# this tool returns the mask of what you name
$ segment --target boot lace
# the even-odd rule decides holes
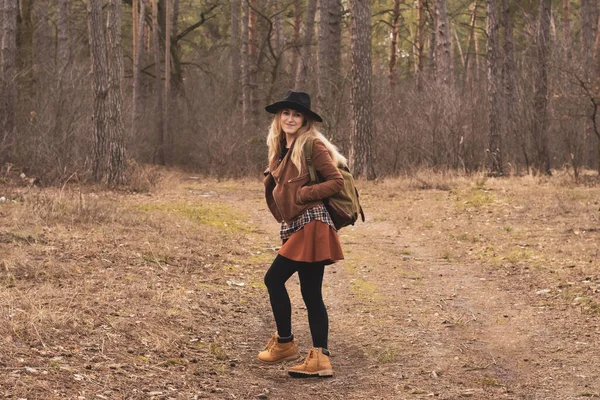
[[[313,358],[316,354],[316,349],[314,348],[312,348],[309,352],[306,358],[305,359],[304,363],[305,365],[308,364],[309,360]]]
[[[269,341],[266,346],[265,349],[265,350],[272,351],[272,350],[275,346],[277,342],[277,337],[275,334]]]

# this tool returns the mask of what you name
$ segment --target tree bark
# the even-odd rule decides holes
[[[563,0],[563,47],[565,56],[565,60],[569,60],[572,58],[571,29],[571,17],[570,0]]]
[[[517,69],[515,59],[511,5],[510,0],[502,0],[502,17],[504,28],[504,34],[503,47],[504,49],[502,71],[503,77],[503,92],[500,94],[503,102],[503,119],[505,122],[503,131],[506,142],[510,139],[514,140],[521,152],[528,171],[529,167],[528,163],[529,157],[527,153],[526,142],[522,130],[517,128],[517,116],[519,111],[517,106],[518,102],[517,89]]]
[[[450,32],[450,23],[447,10],[447,4],[446,0],[436,0],[437,4],[436,10],[437,14],[437,33],[436,37],[437,43],[436,59],[437,73],[437,77],[438,81],[448,85],[453,84],[453,67],[452,46]]]
[[[184,88],[183,83],[183,74],[181,62],[181,50],[178,38],[179,16],[179,0],[172,0],[171,25],[171,43],[170,58],[171,62],[170,83],[170,90],[172,98],[176,97]]]
[[[594,74],[596,78],[596,93],[600,93],[600,29],[598,29],[595,41],[594,50]],[[599,18],[599,26],[600,24],[600,16]]]
[[[537,154],[537,167],[539,172],[550,175],[550,165],[549,148],[547,134],[547,113],[548,91],[548,66],[550,47],[549,48],[550,32],[551,10],[551,0],[541,0],[539,10],[539,17],[538,28],[536,38],[536,60],[535,81],[533,135],[534,142]]]
[[[311,53],[311,47],[313,39],[315,18],[316,12],[317,0],[308,0],[306,15],[303,26],[303,34],[302,45],[300,48],[300,54],[298,62],[298,67],[296,72],[295,87],[298,90],[306,90],[308,73],[308,67],[310,63]]]
[[[137,138],[138,127],[141,114],[142,102],[140,90],[141,59],[143,54],[144,33],[145,31],[144,27],[146,14],[146,0],[138,0],[137,14],[133,13],[133,19],[137,20],[136,25],[137,30],[133,39],[135,51],[134,53],[133,68],[132,120],[132,131]]]
[[[55,46],[53,28],[49,25],[51,24],[50,17],[51,2],[55,4],[56,0],[37,0],[33,6],[34,10],[33,11],[35,24],[34,35],[34,52],[35,56],[34,63],[34,70],[37,71],[41,68],[46,68],[51,65],[57,66],[54,52],[50,50]]]
[[[592,61],[593,34],[592,9],[591,3],[596,0],[581,0],[581,4],[580,8],[581,16],[582,46],[584,62],[584,76],[587,81],[589,78]]]
[[[487,64],[488,74],[487,85],[489,109],[489,130],[488,143],[487,166],[489,173],[495,176],[503,175],[502,152],[501,123],[501,112],[499,92],[498,88],[501,81],[499,63],[499,32],[497,0],[487,0],[487,34],[488,38],[487,53]]]
[[[481,0],[475,0],[473,4],[473,9],[471,17],[469,34],[466,54],[465,58],[465,62],[463,78],[463,89],[466,89],[467,85],[471,85],[473,80],[473,74],[471,66],[471,60],[478,56],[475,52],[474,47],[476,36],[477,14],[478,14],[479,2]]]
[[[431,26],[430,33],[428,54],[429,56],[429,68],[431,76],[437,79],[438,64],[439,60],[438,51],[438,29],[439,23],[438,0],[425,0],[430,8]]]
[[[164,81],[164,116],[163,137],[166,138],[167,144],[165,150],[165,161],[172,159],[173,143],[173,137],[170,131],[170,118],[171,88],[171,68],[172,62],[171,53],[172,15],[172,0],[165,0],[165,17],[166,23],[165,30],[165,34]]]
[[[249,1],[250,5],[248,27],[248,52],[249,82],[250,120],[253,124],[257,122],[259,100],[258,95],[258,73],[260,53],[258,43],[258,34],[257,15],[256,10],[258,6],[258,0],[244,0]]]
[[[108,103],[109,79],[108,66],[102,9],[102,0],[89,0],[87,4],[90,47],[91,52],[94,100],[94,105],[92,118],[93,126],[93,179],[97,182],[102,182],[106,174],[106,169],[108,134]]]
[[[231,79],[230,86],[233,93],[235,93],[235,98],[237,99],[239,93],[237,87],[239,86],[240,76],[240,40],[239,36],[240,16],[240,0],[231,0],[230,4],[231,20],[231,35],[230,39],[231,63],[230,70],[231,68]]]
[[[274,1],[274,5],[273,10],[275,14],[274,21],[274,29],[275,47],[274,49],[277,56],[280,57],[280,62],[282,60],[285,38],[283,27],[283,15],[282,4],[278,1]]]
[[[1,64],[2,58],[2,43],[4,35],[4,16],[5,0],[0,0],[0,64]],[[1,83],[2,71],[0,68],[0,81]]]
[[[121,8],[122,0],[110,0],[107,23],[108,39],[109,44],[107,57],[108,63],[109,80],[108,103],[109,118],[108,119],[108,160],[106,174],[106,180],[109,185],[120,185],[125,183],[126,152],[124,142],[124,129],[122,109],[122,84],[124,76],[124,71],[123,52],[121,40],[122,23],[121,12]]]
[[[31,79],[28,79],[30,74],[31,74],[34,57],[34,32],[33,9],[33,0],[19,0],[19,8],[17,16],[17,54],[18,67],[22,74],[23,74],[24,82],[31,82]]]
[[[249,17],[249,5],[247,0],[242,0],[242,13],[241,40],[242,44],[241,53],[241,71],[242,93],[242,123],[244,131],[247,131],[247,129],[250,124],[250,101],[249,68],[249,56],[248,52],[249,44],[249,29],[248,25]]]
[[[0,0],[0,4],[4,3],[3,12],[3,18],[1,52],[1,66],[0,70],[1,74],[2,96],[0,96],[0,127],[2,130],[0,133],[0,161],[5,161],[9,158],[15,142],[16,130],[15,114],[16,110],[17,94],[15,83],[16,67],[17,37],[17,0]]]
[[[397,43],[398,37],[400,14],[400,0],[394,0],[394,5],[392,15],[392,27],[390,36],[389,57],[389,73],[388,77],[389,83],[391,87],[395,87],[397,83],[397,59],[398,47]]]
[[[350,150],[350,168],[356,176],[366,176],[368,180],[376,179],[371,150],[374,126],[373,122],[371,82],[372,71],[371,50],[371,9],[370,0],[349,0],[349,6],[351,17],[351,51],[352,69],[351,92],[351,127]]]
[[[331,128],[335,112],[334,109],[336,103],[334,93],[339,89],[340,63],[341,29],[341,18],[342,6],[340,0],[320,0],[320,6],[319,10],[320,18],[319,23],[318,64],[317,82],[318,86],[317,107],[324,115],[326,127]]]
[[[299,56],[301,45],[300,41],[301,33],[302,17],[302,13],[301,0],[295,0],[294,7],[294,14],[293,35],[292,39],[294,47],[292,54],[291,67],[291,74],[294,79],[299,66]]]
[[[154,55],[155,71],[155,91],[156,99],[155,124],[155,137],[154,163],[165,165],[164,144],[164,129],[163,131],[164,121],[163,90],[161,76],[161,61],[160,52],[161,52],[159,31],[158,14],[158,0],[152,0],[152,22]]]
[[[135,59],[137,52],[137,47],[139,41],[137,37],[138,33],[138,24],[139,20],[138,19],[140,4],[139,4],[141,0],[132,0],[132,47],[133,63],[135,64],[136,60]]]
[[[268,92],[266,98],[266,103],[271,103],[273,98],[273,94],[279,78],[282,68],[285,68],[286,59],[284,51],[285,47],[284,21],[284,16],[283,14],[284,10],[280,1],[273,1],[271,8],[274,13],[273,29],[272,36],[274,39],[274,45],[273,49],[274,55],[273,65],[271,71],[271,80]]]
[[[425,28],[424,9],[423,0],[417,0],[416,2],[417,20],[416,35],[415,46],[416,44],[415,53],[415,77],[417,90],[421,92],[423,85],[423,64],[425,40]]]
[[[58,9],[57,34],[58,60],[58,64],[60,70],[64,69],[69,63],[69,47],[68,24],[68,0],[59,0]]]
[[[597,20],[593,17],[597,11],[597,7],[596,0],[581,0],[580,6],[581,20],[582,48],[582,53],[584,62],[583,71],[584,81],[589,85],[592,80],[593,52],[595,33],[595,29],[597,26]],[[593,160],[596,156],[593,144],[595,140],[592,123],[590,119],[586,119],[584,123],[584,141],[583,145],[584,151],[584,163],[587,167],[594,165]]]

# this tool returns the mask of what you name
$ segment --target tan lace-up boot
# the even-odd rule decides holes
[[[295,339],[287,343],[279,343],[277,333],[272,336],[265,349],[258,354],[258,359],[262,362],[271,364],[298,359],[300,356]]]
[[[299,378],[308,377],[333,377],[333,372],[329,357],[322,352],[322,348],[312,348],[309,352],[303,364],[291,367],[287,370],[290,376]]]

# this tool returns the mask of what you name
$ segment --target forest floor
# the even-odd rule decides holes
[[[262,366],[255,357],[275,330],[263,277],[279,246],[278,225],[265,206],[260,180],[215,181],[181,174],[170,176],[149,193],[95,191],[93,187],[28,188],[0,183],[0,397],[18,399],[475,399],[600,399],[600,185],[573,185],[568,177],[490,179],[427,175],[417,178],[358,183],[368,221],[339,231],[346,259],[326,268],[324,295],[330,318],[330,348],[335,377],[322,380],[294,380],[286,374],[287,365]],[[305,310],[295,276],[287,283],[293,306],[294,333],[304,354],[311,344]]]

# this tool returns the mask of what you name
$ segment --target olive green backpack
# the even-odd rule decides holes
[[[344,188],[339,192],[324,200],[324,203],[330,215],[336,229],[340,229],[343,227],[354,224],[360,215],[363,222],[365,221],[365,216],[359,201],[359,196],[353,176],[347,167],[343,165],[338,165],[338,168],[344,179]],[[319,178],[312,163],[312,156],[314,139],[308,139],[304,146],[304,153],[308,166],[310,178],[309,185],[319,183]]]

